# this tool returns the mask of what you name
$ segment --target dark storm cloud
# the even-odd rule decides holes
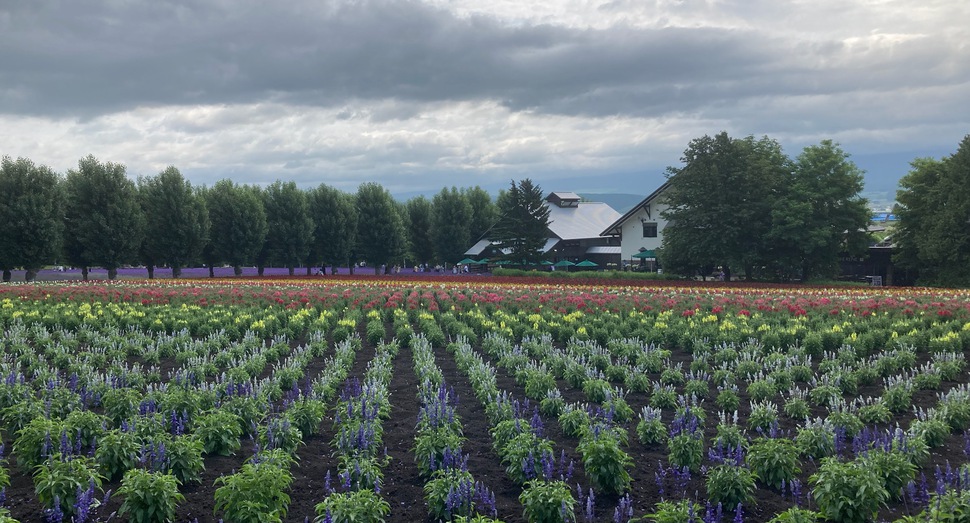
[[[750,31],[710,28],[640,28],[617,26],[604,30],[528,24],[506,25],[485,16],[462,17],[417,2],[384,0],[346,2],[156,1],[101,2],[64,0],[17,3],[0,11],[0,113],[87,117],[140,106],[247,103],[263,101],[337,107],[348,99],[430,102],[494,99],[512,109],[564,114],[649,116],[696,110],[699,103],[785,93],[822,93],[905,84],[919,85],[926,77],[894,67],[873,67],[871,74],[860,75],[851,59],[834,66],[822,65],[845,54],[842,43],[802,43]],[[953,53],[940,53],[939,42],[914,42],[893,51],[923,71],[939,66]],[[374,114],[376,118],[408,118],[404,114]],[[965,71],[957,71],[949,79],[966,81]]]

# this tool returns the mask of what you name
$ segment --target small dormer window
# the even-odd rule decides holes
[[[581,199],[580,195],[570,192],[553,192],[545,199],[549,202],[561,208],[570,207],[578,207]]]

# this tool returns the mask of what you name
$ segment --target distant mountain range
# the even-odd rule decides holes
[[[643,200],[648,195],[644,194],[608,193],[580,193],[581,197],[588,201],[601,202],[607,204],[621,214],[625,213]],[[895,201],[895,193],[888,191],[863,191],[862,196],[868,199],[870,208],[880,211],[887,211],[891,210]]]
[[[579,195],[585,200],[595,202],[600,202],[605,203],[621,214],[625,213],[636,205],[646,197],[646,194],[603,193],[580,193]]]

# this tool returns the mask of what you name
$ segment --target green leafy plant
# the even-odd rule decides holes
[[[541,400],[539,408],[541,413],[550,417],[558,417],[563,411],[565,407],[565,401],[557,388],[549,391],[543,399]]]
[[[540,476],[542,472],[539,457],[546,453],[553,453],[552,444],[549,440],[537,437],[531,432],[523,432],[512,439],[504,448],[501,453],[502,461],[506,466],[506,472],[511,479],[519,484],[523,484],[530,478]],[[532,464],[533,470],[529,471],[525,470],[530,454],[532,458]]]
[[[113,429],[106,432],[98,441],[98,446],[95,452],[95,459],[108,481],[116,481],[122,478],[126,472],[132,469],[137,465],[139,452],[142,447],[135,433],[125,432],[117,429]]]
[[[695,472],[699,470],[702,461],[704,456],[704,440],[698,435],[687,433],[681,433],[672,437],[668,441],[668,459],[671,465],[679,468],[686,467]]]
[[[564,481],[533,480],[528,482],[519,497],[519,501],[522,503],[524,516],[531,523],[566,523],[574,521],[574,513],[576,501],[573,497],[571,489]]]
[[[420,474],[424,477],[429,477],[433,471],[433,467],[441,462],[446,449],[460,449],[464,441],[464,437],[450,426],[444,425],[420,431],[415,437],[414,455]]]
[[[373,489],[378,488],[383,481],[383,468],[390,462],[390,457],[386,456],[378,457],[366,457],[341,455],[339,460],[338,469],[338,473],[349,478],[350,485],[357,489]]]
[[[390,505],[372,490],[357,490],[349,492],[335,492],[328,495],[323,502],[317,504],[315,508],[317,515],[315,522],[319,523],[324,521],[329,515],[331,523],[384,523],[387,516],[390,512]]]
[[[13,446],[13,450],[21,470],[31,470],[41,464],[54,450],[51,441],[57,439],[62,430],[62,423],[43,417],[36,417],[19,430]]]
[[[271,449],[281,449],[291,454],[295,454],[299,446],[303,444],[303,436],[300,430],[285,416],[269,420],[267,424],[259,429],[259,439],[260,443],[264,448]]]
[[[457,469],[438,470],[424,486],[425,500],[428,506],[429,515],[436,521],[447,521],[459,516],[468,516],[474,508],[473,504],[454,507],[449,507],[448,498],[455,492],[459,492],[465,489],[471,492],[474,488],[474,477],[467,471]]]
[[[199,439],[190,435],[181,435],[166,442],[166,469],[179,480],[182,485],[201,481],[201,474],[205,467],[202,455],[203,445]]]
[[[177,514],[176,510],[179,503],[184,502],[184,496],[178,492],[178,481],[173,475],[139,469],[133,469],[125,473],[119,492],[124,499],[119,512],[122,516],[127,514],[131,523],[163,523],[175,520]]]
[[[293,479],[289,469],[294,459],[281,450],[262,452],[249,462],[245,463],[237,473],[217,478],[214,484],[219,485],[214,494],[216,511],[223,511],[225,520],[237,523],[248,523],[281,522],[286,515],[290,499],[287,491]]]
[[[93,482],[97,489],[101,488],[103,478],[98,472],[97,464],[93,459],[82,456],[72,456],[66,458],[60,454],[56,454],[42,464],[37,466],[34,471],[34,485],[39,501],[48,508],[53,508],[56,500],[62,513],[66,515],[74,515],[78,492],[84,491]]]
[[[796,420],[802,420],[808,418],[812,412],[805,398],[794,393],[785,403],[783,407],[783,411],[788,418]]]
[[[758,438],[750,444],[746,458],[747,463],[757,477],[764,483],[773,488],[780,489],[784,483],[788,483],[800,473],[798,457],[798,449],[792,440],[785,438]]]
[[[793,507],[776,515],[771,520],[770,518],[769,523],[816,523],[819,516],[816,512],[810,510],[797,507]]]
[[[899,499],[905,486],[914,479],[917,469],[908,456],[899,451],[890,451],[871,449],[858,459],[863,466],[872,470],[882,479],[884,488],[892,499]]]
[[[798,429],[795,439],[795,443],[800,453],[804,456],[816,459],[831,456],[835,450],[835,427],[827,421],[817,418],[814,420],[808,420],[804,426]]]
[[[740,399],[736,387],[732,385],[733,386],[721,387],[715,400],[715,404],[721,409],[728,412],[737,410],[740,406]]]
[[[571,437],[581,437],[590,423],[590,418],[585,409],[580,406],[572,406],[568,405],[558,419],[564,434]]]
[[[655,509],[652,513],[646,515],[642,520],[651,520],[657,523],[689,523],[691,520],[691,516],[703,513],[703,507],[688,499],[684,499],[679,501],[662,501],[656,504]]]
[[[777,389],[775,385],[772,381],[765,379],[759,379],[749,384],[747,388],[747,393],[752,401],[760,402],[772,400],[777,393]]]
[[[104,415],[109,418],[115,427],[120,427],[122,422],[133,417],[138,413],[138,409],[142,396],[138,391],[130,388],[114,388],[106,391],[101,398],[101,403],[104,411]]]
[[[585,436],[578,445],[578,450],[582,457],[585,472],[594,489],[611,495],[620,494],[628,489],[631,479],[628,470],[633,465],[633,461],[627,453],[620,448],[620,442],[613,432],[608,430],[601,430],[597,428]]]
[[[596,403],[600,403],[606,400],[608,395],[612,390],[610,383],[604,380],[592,378],[587,380],[583,385],[583,391],[588,401]]]
[[[220,409],[200,415],[195,419],[194,435],[203,443],[203,453],[225,456],[229,456],[235,453],[241,446],[240,439],[243,433],[238,416],[230,412]]]
[[[749,429],[756,431],[759,429],[763,432],[768,432],[773,424],[778,422],[778,412],[777,405],[770,401],[765,402],[751,402],[751,412],[748,418],[748,423]]]
[[[857,416],[863,423],[868,425],[877,424],[888,424],[892,419],[892,413],[879,399],[862,405],[857,410]]]
[[[656,409],[646,406],[641,410],[641,418],[636,427],[636,431],[639,441],[646,446],[650,446],[659,445],[667,441],[667,428],[662,422],[660,409]]]
[[[674,408],[677,404],[677,394],[673,386],[655,383],[653,389],[649,402],[651,407],[663,409],[666,408]]]
[[[709,499],[712,503],[720,503],[727,507],[735,507],[740,503],[746,505],[753,500],[753,496],[757,475],[746,467],[725,463],[707,469],[706,485]]]
[[[877,511],[888,500],[889,495],[884,487],[882,478],[874,471],[859,462],[841,462],[834,458],[824,458],[817,472],[810,477],[813,488],[812,493],[821,515],[830,520],[845,523],[864,523],[872,519]]]

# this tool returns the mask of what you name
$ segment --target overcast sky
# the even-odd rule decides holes
[[[829,138],[838,141],[868,173],[869,190],[891,190],[914,157],[950,155],[970,129],[970,2],[963,0],[293,0],[278,2],[257,0],[0,0],[0,154],[27,157],[64,172],[86,154],[127,165],[130,176],[153,175],[172,164],[195,184],[211,184],[221,178],[262,185],[281,177],[306,187],[325,182],[350,192],[365,181],[378,181],[399,197],[436,192],[445,185],[499,187],[527,175],[550,191],[649,193],[662,181],[664,167],[676,164],[690,139],[724,130],[734,136],[767,135],[780,141],[793,158],[805,146]]]

